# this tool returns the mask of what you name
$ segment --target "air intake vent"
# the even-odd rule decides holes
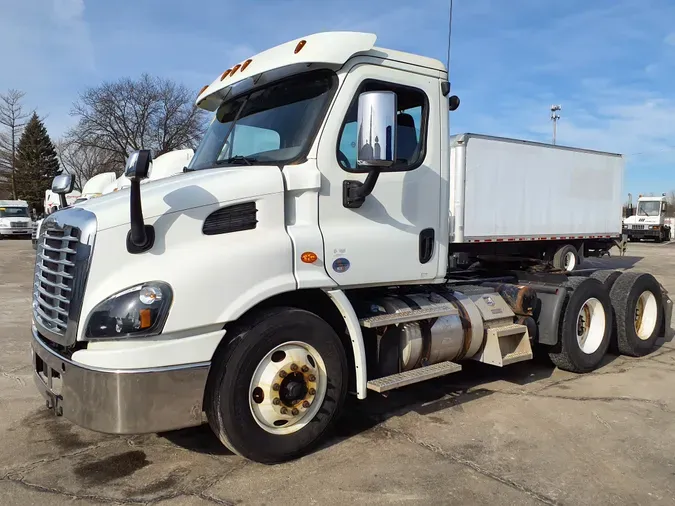
[[[246,230],[255,229],[257,224],[257,217],[256,219],[257,210],[255,202],[249,202],[247,203],[239,204],[219,209],[208,216],[205,221],[203,227],[203,233],[206,235],[214,235],[234,232]]]

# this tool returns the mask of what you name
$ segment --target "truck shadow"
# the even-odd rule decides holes
[[[581,269],[593,268],[606,269],[631,269],[645,257],[639,256],[611,256],[613,257],[591,258],[585,258],[580,266]]]

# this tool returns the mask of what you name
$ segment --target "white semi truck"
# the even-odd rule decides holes
[[[30,213],[28,202],[24,200],[0,200],[0,239],[4,238],[17,236],[22,237],[30,237],[32,228],[32,219]]]
[[[306,453],[320,441],[340,412],[348,393],[365,400],[369,392],[382,392],[459,371],[463,360],[475,360],[499,367],[533,358],[533,349],[567,371],[586,372],[597,368],[610,346],[631,357],[648,353],[668,323],[673,303],[651,274],[613,271],[565,271],[540,258],[513,259],[512,250],[487,250],[486,260],[466,245],[517,242],[532,245],[540,234],[582,250],[577,238],[604,249],[593,235],[616,235],[616,223],[605,213],[620,190],[601,187],[618,185],[619,156],[493,140],[504,150],[516,149],[508,166],[482,167],[479,136],[450,139],[448,111],[457,108],[444,65],[434,59],[375,47],[375,34],[337,32],[316,34],[272,48],[226,70],[198,94],[197,105],[216,114],[185,173],[141,185],[151,164],[148,150],[132,153],[125,171],[131,187],[55,213],[45,220],[38,244],[33,302],[32,345],[36,384],[51,410],[82,426],[107,433],[161,432],[208,422],[223,444],[238,454],[260,462],[281,462]],[[71,190],[67,174],[53,181],[56,192]],[[521,192],[517,185],[544,193],[543,197]],[[464,269],[462,255],[479,259]],[[608,207],[591,202],[596,190]],[[546,228],[548,212],[556,222],[555,230]],[[584,232],[565,230],[581,220]],[[574,232],[582,238],[557,237]]]
[[[642,239],[651,239],[658,243],[671,240],[671,228],[666,222],[668,200],[665,194],[661,196],[645,196],[639,195],[636,208],[629,207],[631,215],[626,217],[623,222],[623,232],[630,241],[638,241]]]

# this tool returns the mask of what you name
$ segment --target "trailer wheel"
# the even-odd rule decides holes
[[[651,351],[658,337],[663,317],[663,311],[661,287],[656,279],[650,274],[634,272],[625,272],[615,282],[610,292],[610,296],[614,311],[614,331],[618,350],[621,354],[631,356],[641,356]]]
[[[578,266],[580,262],[578,253],[575,247],[569,244],[560,247],[555,253],[553,257],[553,263],[554,267],[570,272],[574,270]]]
[[[561,369],[579,373],[589,372],[595,369],[600,363],[607,351],[610,340],[612,317],[612,309],[608,292],[599,280],[591,278],[576,277],[571,279],[564,285],[572,290],[567,296],[560,323],[558,344],[549,354],[553,363]]]
[[[231,332],[236,344],[214,357],[206,395],[207,417],[210,425],[223,444],[235,453],[251,460],[263,463],[277,463],[300,457],[316,445],[329,428],[341,409],[346,395],[348,375],[347,361],[342,343],[332,327],[322,319],[307,311],[294,308],[275,308],[261,313]]]
[[[600,270],[592,273],[590,277],[599,281],[600,281],[608,292],[608,294],[615,282],[622,273],[621,271],[611,270]]]

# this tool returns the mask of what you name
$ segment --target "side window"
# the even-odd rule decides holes
[[[337,150],[337,161],[344,170],[357,172],[357,127],[358,97],[360,93],[367,91],[394,91],[397,96],[398,111],[397,116],[397,161],[388,171],[403,171],[416,168],[423,160],[425,153],[426,119],[428,115],[426,95],[418,89],[371,81],[364,83],[358,91],[345,117],[338,141]]]
[[[237,124],[231,133],[230,137],[223,147],[219,159],[223,159],[235,156],[250,156],[269,151],[278,150],[281,146],[279,133],[275,130],[241,124]]]

